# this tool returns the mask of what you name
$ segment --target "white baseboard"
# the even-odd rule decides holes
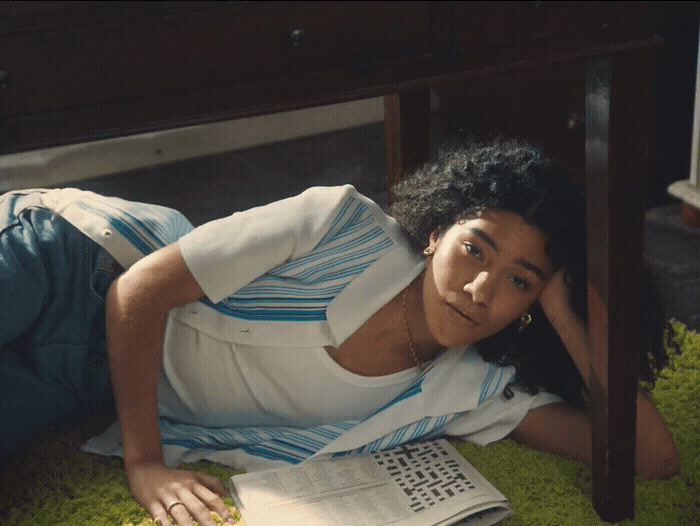
[[[19,153],[0,156],[0,192],[15,189],[60,185],[89,178],[163,164],[191,158],[244,149],[271,143],[369,124],[383,120],[383,99],[379,97],[332,105],[189,127]]]
[[[680,199],[687,204],[691,205],[696,208],[700,209],[700,187],[691,184],[690,180],[682,180],[672,183],[668,188],[668,192],[675,197]]]

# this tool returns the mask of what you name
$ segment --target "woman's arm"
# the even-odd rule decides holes
[[[175,506],[170,512],[180,525],[191,525],[193,516],[200,524],[215,525],[209,511],[215,511],[226,520],[234,520],[220,497],[226,494],[221,480],[200,473],[167,469],[163,462],[157,403],[158,376],[162,360],[162,348],[167,314],[171,308],[201,299],[204,294],[183,260],[178,244],[174,243],[145,257],[116,279],[109,290],[106,305],[106,327],[108,351],[114,391],[122,434],[125,469],[134,499],[162,524],[168,524],[168,506],[180,501],[185,506]]]
[[[516,440],[538,449],[589,463],[592,455],[590,415],[588,411],[574,408],[564,404],[551,404],[530,411],[510,436]],[[678,473],[680,468],[679,453],[665,423],[648,394],[640,390],[637,397],[637,428],[636,472],[640,476],[651,479],[669,478]],[[588,387],[591,351],[587,328],[584,323],[571,309],[569,299],[569,289],[564,279],[564,271],[560,270],[554,275],[541,295],[540,302],[545,313],[565,345]]]

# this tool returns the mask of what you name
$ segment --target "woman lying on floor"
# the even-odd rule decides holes
[[[220,498],[225,492],[222,482],[202,474],[165,467],[160,420],[213,429],[267,427],[318,429],[341,422],[346,430],[326,446],[350,450],[440,434],[460,437],[484,445],[508,436],[537,448],[590,463],[590,419],[580,394],[588,377],[590,352],[585,323],[575,307],[585,302],[569,283],[585,283],[582,197],[555,166],[529,145],[501,141],[448,151],[398,187],[391,217],[350,186],[309,189],[301,195],[192,228],[186,218],[172,210],[69,189],[12,192],[0,198],[0,292],[3,316],[0,325],[0,415],[2,419],[2,457],[6,457],[49,425],[110,408],[116,399],[126,471],[133,497],[163,524],[172,516],[178,524],[211,524],[210,511],[232,518]],[[664,422],[645,392],[638,395],[637,471],[640,476],[663,479],[679,472],[678,452]],[[528,323],[534,318],[555,336],[545,343]],[[247,458],[273,455],[273,448],[246,448]],[[405,406],[400,416],[371,418]]]

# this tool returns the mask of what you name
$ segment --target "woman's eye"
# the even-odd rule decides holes
[[[481,250],[475,245],[469,242],[465,242],[464,245],[467,252],[473,256],[480,260],[483,260],[483,254]]]
[[[528,290],[530,286],[530,283],[525,279],[518,276],[511,276],[509,279],[518,287],[524,290]]]

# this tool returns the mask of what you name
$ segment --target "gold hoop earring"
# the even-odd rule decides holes
[[[519,333],[522,333],[531,322],[532,320],[532,315],[529,313],[524,314],[526,315],[521,316],[520,320]]]
[[[426,256],[432,255],[434,252],[434,248],[431,246],[427,247],[426,247],[423,252]]]

